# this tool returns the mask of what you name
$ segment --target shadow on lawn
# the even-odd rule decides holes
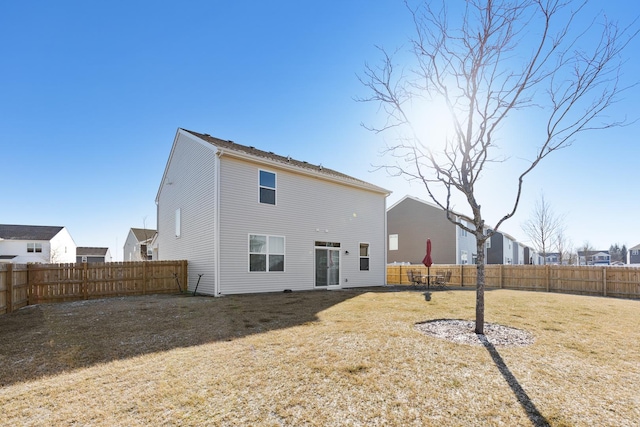
[[[286,293],[236,295],[220,298],[177,295],[156,295],[114,298],[29,306],[12,313],[0,316],[0,387],[76,369],[137,356],[221,341],[229,341],[249,335],[296,326],[318,321],[318,313],[344,301],[375,289],[364,288],[336,291],[317,291]]]
[[[533,425],[537,427],[549,427],[550,425],[547,420],[539,411],[526,392],[519,383],[515,376],[511,372],[506,364],[497,350],[487,339],[484,335],[478,335],[478,337],[491,356],[498,369],[514,393],[520,404],[526,412]]]

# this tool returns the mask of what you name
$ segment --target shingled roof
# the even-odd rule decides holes
[[[77,247],[76,250],[76,256],[105,256],[108,250],[108,248],[104,247]]]
[[[362,185],[384,192],[388,191],[369,183],[331,169],[318,165],[311,164],[305,161],[301,161],[294,159],[289,156],[285,157],[274,153],[261,150],[251,146],[242,145],[229,140],[224,140],[213,137],[208,134],[203,134],[182,128],[182,130],[191,134],[223,150],[229,150],[277,162],[287,166],[293,166],[310,171],[330,176]]]
[[[10,225],[0,224],[0,239],[11,240],[41,240],[46,241],[50,240],[58,234],[64,227],[60,226],[44,226],[22,225]]]
[[[138,241],[139,242],[144,242],[151,239],[155,236],[157,230],[149,229],[131,228],[131,230]]]

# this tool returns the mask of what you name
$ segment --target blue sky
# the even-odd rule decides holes
[[[3,88],[0,98],[0,179],[3,188],[0,200],[0,223],[66,226],[78,246],[108,246],[116,259],[122,258],[122,249],[129,227],[156,227],[155,197],[177,127],[182,127],[329,167],[392,190],[389,206],[407,194],[426,199],[423,187],[372,169],[372,165],[386,162],[379,154],[386,138],[366,131],[359,124],[379,119],[377,106],[353,101],[368,93],[356,77],[364,71],[365,62],[374,63],[381,58],[375,44],[391,50],[405,44],[413,28],[402,1],[293,1],[251,2],[189,1],[185,2],[139,1],[61,1],[4,2],[0,7],[0,80]],[[582,136],[573,146],[548,159],[528,179],[519,214],[503,226],[503,230],[526,242],[521,229],[541,191],[557,213],[566,215],[568,236],[576,247],[586,241],[603,250],[613,243],[632,245],[640,244],[640,229],[633,219],[640,210],[636,181],[640,148],[635,139],[640,127],[636,125]],[[604,10],[611,19],[627,22],[640,14],[640,4],[613,5],[609,2],[593,2],[590,11]],[[503,214],[504,190],[489,191],[482,202],[489,224]],[[638,89],[632,89],[610,114],[638,118]],[[638,75],[639,64],[631,53],[637,52],[637,41],[627,51],[626,75]]]

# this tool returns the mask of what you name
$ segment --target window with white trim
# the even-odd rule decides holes
[[[461,260],[461,264],[468,264],[468,252],[462,249],[460,258]]]
[[[359,248],[359,252],[360,270],[363,271],[368,271],[369,269],[370,256],[369,251],[369,244],[367,243],[360,243]]]
[[[251,234],[249,237],[249,272],[265,272],[284,271],[285,245],[285,238],[282,236],[275,236]]]
[[[30,253],[42,253],[42,243],[27,243],[27,252]]]
[[[266,170],[259,170],[259,199],[260,203],[267,204],[276,205],[276,174],[272,172],[264,171]]]
[[[391,234],[393,235],[389,235],[389,249],[390,251],[394,251],[398,250],[398,234]]]

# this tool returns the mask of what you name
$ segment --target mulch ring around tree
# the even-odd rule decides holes
[[[496,347],[517,347],[531,345],[534,341],[534,336],[530,333],[526,331],[502,325],[489,323],[485,323],[484,328],[484,335],[479,335],[475,333],[475,322],[466,320],[454,319],[436,319],[415,324],[415,328],[420,332],[426,335],[450,341],[456,343],[470,345],[486,345],[487,342]]]

